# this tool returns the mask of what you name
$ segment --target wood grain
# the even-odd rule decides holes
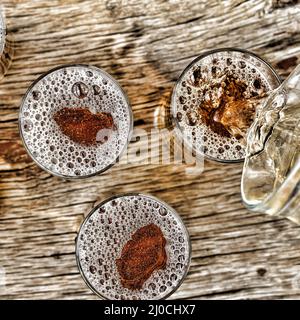
[[[204,173],[187,174],[185,165],[159,165],[119,164],[100,176],[78,181],[65,181],[52,176],[38,168],[27,155],[21,143],[18,130],[18,112],[21,98],[32,81],[51,68],[67,63],[89,63],[102,68],[115,77],[127,92],[132,104],[136,128],[152,129],[155,111],[166,103],[173,86],[183,68],[202,51],[220,47],[239,47],[253,51],[268,60],[284,78],[300,60],[300,6],[298,1],[248,1],[232,0],[228,1],[132,0],[81,1],[77,0],[2,0],[6,13],[9,35],[14,38],[14,59],[8,73],[0,85],[0,275],[5,273],[5,282],[0,280],[0,299],[96,299],[83,282],[76,267],[74,251],[74,239],[84,216],[96,202],[114,194],[137,191],[152,194],[169,203],[180,213],[190,233],[193,250],[190,272],[181,287],[170,299],[194,299],[205,298],[244,299],[300,298],[300,228],[289,221],[249,212],[242,205],[240,195],[241,164],[226,165],[206,162]]]

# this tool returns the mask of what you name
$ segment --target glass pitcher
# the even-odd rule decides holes
[[[300,225],[300,114],[300,64],[281,85],[273,91],[262,105],[257,111],[255,120],[248,132],[246,155],[243,172],[241,186],[242,197],[245,205],[252,211],[265,213],[276,216],[286,217]]]

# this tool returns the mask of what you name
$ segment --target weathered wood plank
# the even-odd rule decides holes
[[[168,97],[181,70],[201,51],[218,47],[236,46],[254,51],[272,63],[284,78],[300,60],[300,5],[295,1],[201,1],[189,0],[149,1],[135,0],[109,1],[50,0],[33,1],[2,0],[6,13],[10,33],[14,38],[15,53],[13,63],[6,77],[0,84],[0,272],[6,271],[6,285],[0,285],[0,298],[25,299],[93,299],[97,298],[85,286],[77,270],[74,253],[74,241],[77,230],[84,216],[96,202],[117,193],[138,191],[152,194],[171,204],[182,216],[190,232],[193,249],[193,259],[188,277],[173,298],[300,298],[300,236],[299,227],[287,221],[248,212],[241,203],[240,190],[241,164],[227,165],[205,162],[205,172],[192,175],[186,174],[185,165],[160,165],[118,164],[103,175],[79,181],[63,181],[39,169],[30,159],[22,146],[18,132],[18,112],[21,98],[32,81],[42,73],[58,65],[77,62],[97,65],[113,75],[126,90],[132,103],[136,126],[147,130],[153,127],[155,109],[168,104]]]

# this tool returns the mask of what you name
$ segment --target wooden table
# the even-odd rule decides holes
[[[74,252],[74,239],[84,216],[96,202],[118,193],[139,191],[157,196],[171,205],[180,213],[190,233],[193,249],[191,268],[186,279],[180,288],[171,298],[195,299],[206,298],[247,299],[300,298],[300,227],[286,220],[248,212],[241,203],[240,186],[242,164],[225,165],[205,162],[205,172],[191,175],[186,173],[186,165],[160,165],[118,164],[102,175],[79,181],[65,181],[50,175],[36,166],[23,148],[18,131],[18,115],[21,98],[32,81],[51,68],[66,63],[88,63],[101,67],[115,77],[127,92],[133,108],[136,127],[151,130],[156,109],[167,104],[171,90],[182,69],[203,50],[232,46],[251,50],[267,59],[284,78],[293,68],[300,57],[300,5],[295,1],[248,1],[232,0],[228,1],[134,0],[40,0],[0,0],[5,7],[10,34],[14,36],[15,52],[13,64],[0,86],[0,299],[97,299],[84,284],[77,269]]]

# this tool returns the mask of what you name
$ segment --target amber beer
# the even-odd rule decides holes
[[[33,159],[39,166],[53,174],[65,178],[82,178],[100,173],[111,167],[125,150],[130,139],[133,124],[131,108],[126,95],[114,79],[105,72],[95,67],[82,65],[66,65],[50,71],[35,81],[28,90],[23,99],[20,110],[19,125],[22,139],[27,150]]]
[[[122,300],[142,300],[164,299],[171,295],[180,285],[184,279],[189,268],[191,253],[191,248],[188,233],[179,215],[167,204],[149,195],[137,194],[126,194],[113,197],[103,201],[90,212],[80,227],[76,243],[76,256],[79,269],[84,280],[91,290],[103,299]]]
[[[171,106],[171,111],[176,130],[186,141],[196,153],[212,160],[224,162],[236,162],[244,159],[246,146],[245,139],[248,130],[254,119],[256,111],[271,90],[277,87],[280,82],[277,75],[270,65],[257,56],[249,52],[236,49],[221,49],[211,51],[203,54],[194,60],[182,73],[173,91]]]

